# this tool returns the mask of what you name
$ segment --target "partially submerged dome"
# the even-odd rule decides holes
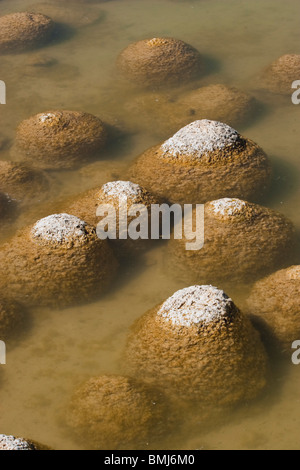
[[[126,352],[126,363],[129,371],[139,377],[161,385],[168,394],[180,396],[180,400],[197,400],[200,406],[210,406],[214,407],[232,405],[239,401],[247,400],[256,397],[263,389],[266,383],[266,355],[258,334],[249,321],[238,309],[233,302],[222,290],[210,285],[196,285],[179,290],[164,302],[147,313],[136,322],[128,340]]]
[[[54,23],[52,19],[42,14],[36,13],[23,12],[19,13],[14,13],[0,17],[0,54],[7,53],[19,53],[30,49],[34,47],[38,47],[45,43],[51,36],[54,30]]]
[[[117,61],[117,65],[122,74],[131,81],[145,87],[154,86],[166,86],[180,83],[194,79],[202,75],[205,68],[203,59],[200,54],[196,49],[182,41],[172,38],[161,38],[155,38],[147,39],[131,44],[121,52]]]
[[[179,130],[176,134],[160,145],[151,148],[137,158],[128,171],[128,177],[133,181],[142,185],[153,193],[165,198],[171,202],[182,203],[202,203],[215,198],[228,196],[257,200],[266,190],[269,186],[271,174],[270,164],[266,155],[260,147],[252,141],[241,136],[237,131],[226,124],[220,122],[207,120],[200,120],[192,123]]]
[[[62,307],[80,303],[88,302],[107,291],[116,273],[117,263],[110,248],[105,240],[100,240],[97,236],[95,228],[76,217],[66,214],[54,214],[38,221],[34,226],[25,228],[4,245],[0,253],[1,265],[4,273],[0,277],[0,286],[17,300],[22,301],[29,305],[44,305],[58,307]]]
[[[106,142],[107,136],[106,127],[100,119],[90,114],[81,112],[61,110],[56,110],[38,114],[22,122],[17,129],[16,142],[13,152],[19,157],[37,167],[44,169],[71,169],[82,165],[92,159],[98,152],[102,150]]]

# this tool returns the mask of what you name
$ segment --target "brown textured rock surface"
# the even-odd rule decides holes
[[[27,305],[47,305],[57,307],[61,307],[90,301],[100,295],[108,289],[116,273],[117,264],[110,248],[106,242],[98,239],[94,228],[77,218],[66,214],[55,214],[39,221],[32,227],[27,228],[21,231],[0,249],[0,261],[2,268],[2,273],[0,277],[0,285],[4,292],[7,292],[17,300]]]
[[[271,91],[275,93],[284,94],[291,94],[291,87],[292,83],[300,77],[300,55],[294,54],[287,54],[282,56],[276,60],[265,70],[263,78],[263,82],[265,87]]]
[[[24,314],[23,309],[20,305],[12,301],[2,297],[0,299],[0,339],[5,341],[19,328],[22,323]]]
[[[293,266],[274,273],[267,277],[259,281],[255,284],[247,301],[249,313],[255,316],[266,328],[272,337],[279,343],[278,346],[280,350],[291,354],[291,349],[292,343],[300,338],[300,301],[299,297],[300,287],[300,266]]]
[[[155,439],[159,439],[165,429],[164,420],[165,405],[164,400],[160,393],[134,379],[120,376],[99,376],[91,379],[76,391],[67,414],[67,422],[75,431],[82,444],[94,449],[137,449],[144,448]]]
[[[276,270],[290,264],[295,249],[296,235],[294,226],[286,217],[270,209],[261,206],[236,199],[224,199],[208,202],[205,206],[205,230],[204,247],[197,251],[186,251],[186,238],[179,240],[170,239],[167,262],[171,272],[176,274],[189,283],[210,283],[225,286],[233,286],[247,284]]]
[[[45,15],[26,12],[15,13],[0,17],[0,54],[3,53],[22,52],[36,46],[40,46],[49,39],[54,29],[54,21]]]
[[[266,383],[267,358],[258,334],[249,321],[237,308],[224,292],[212,286],[192,286],[177,292],[162,304],[147,313],[137,321],[128,340],[126,352],[126,363],[129,370],[138,377],[152,381],[164,387],[165,392],[180,396],[183,401],[188,399],[197,400],[199,406],[221,406],[232,405],[240,401],[254,398],[261,392]]]
[[[38,114],[22,122],[17,129],[16,142],[14,151],[18,156],[31,163],[32,165],[46,169],[69,169],[82,165],[102,149],[106,141],[107,136],[107,132],[104,125],[101,120],[91,114],[73,111],[49,111],[49,112]]]
[[[162,203],[159,199],[153,196],[143,188],[138,185],[134,184],[129,181],[116,181],[104,184],[101,188],[97,188],[90,190],[76,198],[76,200],[67,207],[67,211],[72,214],[81,218],[96,227],[101,219],[96,216],[97,207],[101,204],[110,204],[116,210],[116,219],[117,227],[116,231],[117,239],[109,241],[113,248],[116,255],[120,258],[130,256],[134,256],[151,245],[150,235],[148,232],[149,240],[133,240],[129,237],[125,240],[120,239],[119,214],[119,205],[124,204],[128,214],[133,205],[144,205],[148,211],[148,222],[150,231],[151,215],[151,205]],[[128,215],[128,219],[127,228],[131,222],[136,217]]]
[[[239,197],[245,199],[258,199],[269,187],[271,175],[270,164],[268,158],[261,148],[254,142],[241,136],[233,129],[225,124],[216,121],[200,120],[192,123],[178,131],[174,136],[162,144],[151,148],[138,157],[129,169],[127,176],[130,180],[143,186],[154,194],[176,203],[202,203],[220,197]]]
[[[202,58],[199,52],[191,46],[180,40],[169,38],[153,38],[140,41],[129,45],[119,56],[117,62],[118,67],[124,76],[138,84],[144,86],[165,86],[191,80],[202,74],[204,70],[204,66]]]
[[[47,176],[41,171],[17,163],[6,161],[0,161],[0,190],[8,194],[19,203],[24,204],[31,204],[46,197],[47,191],[49,188],[49,182]]]

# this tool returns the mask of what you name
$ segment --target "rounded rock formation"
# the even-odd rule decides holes
[[[39,47],[47,41],[51,36],[55,26],[53,20],[44,15],[36,13],[23,12],[21,13],[15,13],[0,17],[0,54],[11,53],[17,53],[25,51],[35,47]]]
[[[291,94],[291,89],[292,83],[300,77],[300,55],[294,54],[287,54],[282,56],[273,62],[265,71],[263,77],[264,86],[272,92],[280,94]]]
[[[138,377],[152,381],[164,387],[165,392],[178,397],[182,400],[197,400],[199,407],[210,406],[214,407],[233,405],[238,402],[255,398],[263,389],[266,384],[267,368],[267,360],[265,351],[258,334],[248,319],[239,310],[228,296],[222,291],[210,285],[195,285],[178,291],[160,305],[148,312],[137,321],[128,340],[126,352],[126,362],[130,371]]]
[[[144,87],[155,86],[168,86],[192,80],[203,74],[204,68],[203,60],[199,52],[191,46],[180,40],[169,38],[154,38],[144,40],[131,44],[119,54],[117,65],[122,74],[131,81]]]
[[[72,111],[52,111],[36,115],[22,122],[17,129],[16,142],[14,152],[21,158],[29,162],[34,166],[46,169],[70,169],[75,168],[83,164],[92,159],[98,151],[102,150],[106,142],[107,136],[107,132],[105,127],[101,120],[91,114]]]
[[[202,203],[220,197],[237,197],[245,199],[258,199],[269,187],[271,175],[270,164],[268,158],[261,148],[254,142],[241,136],[236,130],[221,122],[206,120],[200,120],[192,123],[181,129],[172,137],[162,144],[149,149],[136,159],[128,171],[128,178],[136,183],[140,184],[153,193],[172,202],[185,204],[192,203]]]
[[[67,423],[75,432],[81,443],[92,449],[113,449],[117,450],[130,449],[143,449],[153,441],[157,441],[165,430],[164,415],[166,408],[164,399],[159,392],[134,379],[120,376],[109,376],[105,375],[91,379],[78,389],[73,398],[67,414]]]
[[[97,297],[108,289],[116,273],[117,264],[111,250],[106,241],[100,240],[97,236],[95,229],[76,217],[66,214],[55,214],[38,221],[33,227],[28,227],[21,231],[2,247],[0,254],[2,273],[0,277],[0,285],[4,292],[9,292],[14,299],[31,306],[42,305],[46,306],[61,307],[88,302]]]
[[[271,343],[275,344],[278,350],[291,354],[291,349],[292,343],[300,338],[300,303],[299,299],[300,285],[300,266],[294,266],[278,271],[259,281],[255,284],[247,301],[248,309],[262,329],[266,336],[270,339]]]
[[[294,253],[296,242],[296,233],[293,224],[283,215],[270,209],[251,203],[237,199],[226,198],[206,203],[204,209],[204,244],[202,249],[188,251],[185,244],[190,241],[184,236],[180,239],[170,238],[167,263],[171,272],[190,283],[209,283],[227,287],[247,285],[276,270],[289,265]],[[196,213],[194,208],[193,219],[193,230],[199,230],[199,224],[196,228]]]
[[[129,181],[113,181],[105,184],[100,188],[96,188],[88,191],[77,198],[68,208],[68,212],[73,214],[83,219],[93,226],[97,226],[101,219],[96,215],[98,207],[108,205],[113,209],[105,216],[105,221],[109,223],[109,232],[114,239],[110,239],[109,241],[113,248],[116,255],[120,258],[134,256],[145,249],[150,246],[151,216],[151,206],[154,204],[161,204],[160,200],[152,195],[142,187]],[[131,223],[136,219],[135,215],[130,213],[131,210],[139,217],[141,213],[143,218],[143,238],[133,239],[127,234]],[[127,222],[120,225],[120,218],[122,222],[125,218],[120,216],[120,209],[127,218]],[[139,208],[142,212],[138,212]]]
[[[19,205],[28,205],[45,198],[49,187],[49,182],[47,177],[43,172],[18,163],[6,161],[0,161],[0,187],[2,191],[9,194],[11,198],[18,202]]]

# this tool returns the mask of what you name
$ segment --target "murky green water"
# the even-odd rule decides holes
[[[121,130],[120,138],[100,163],[77,172],[53,174],[58,186],[50,201],[102,183],[113,173],[121,174],[127,163],[149,146],[159,142],[155,125],[136,128],[138,118],[129,114],[126,105],[140,93],[117,78],[113,64],[119,52],[130,42],[153,36],[174,36],[187,42],[212,59],[216,67],[198,84],[223,83],[237,86],[253,94],[265,104],[265,109],[254,123],[243,129],[243,133],[261,145],[271,158],[275,171],[272,195],[265,203],[289,216],[300,230],[299,196],[300,162],[298,129],[300,106],[293,106],[289,97],[270,96],[258,91],[256,79],[262,69],[278,56],[287,53],[298,53],[299,17],[299,0],[202,0],[197,1],[145,0],[114,0],[98,4],[25,0],[1,0],[1,14],[29,10],[48,14],[57,20],[68,24],[67,38],[42,50],[20,55],[1,57],[0,79],[7,83],[7,105],[0,108],[1,123],[0,133],[13,140],[15,127],[23,119],[36,113],[58,108],[82,110],[97,115]],[[117,372],[128,329],[137,317],[184,285],[171,279],[163,272],[162,247],[147,253],[141,265],[124,268],[123,277],[109,294],[95,304],[56,312],[37,310],[31,314],[31,326],[16,343],[8,345],[8,364],[4,367],[0,391],[0,432],[30,437],[57,449],[73,449],[77,447],[61,422],[61,415],[75,386],[87,378],[106,372]],[[163,448],[206,449],[300,449],[299,429],[300,421],[300,367],[292,366],[287,361],[277,379],[263,400],[236,411],[226,425],[214,427],[204,435],[187,423],[163,443]],[[29,64],[37,54],[56,59],[52,67],[35,67]],[[36,220],[37,215],[49,215],[38,208],[25,216],[18,224]],[[7,149],[0,153],[1,160],[11,158]],[[161,134],[160,139],[169,137]]]

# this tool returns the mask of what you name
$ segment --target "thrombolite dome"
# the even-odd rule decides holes
[[[237,131],[226,124],[220,122],[207,120],[200,120],[192,123],[179,130],[176,134],[166,141],[159,145],[149,149],[136,159],[128,171],[128,176],[132,181],[140,184],[153,193],[165,198],[171,202],[182,203],[202,203],[214,198],[226,196],[257,200],[266,190],[269,186],[271,173],[269,160],[261,148],[250,140],[241,136]]]
[[[300,302],[299,298],[300,284],[300,266],[296,265],[276,272],[265,278],[257,282],[254,286],[247,301],[248,310],[257,320],[266,336],[276,347],[278,352],[285,352],[290,356],[292,343],[300,338]]]
[[[22,12],[20,13],[14,13],[0,17],[0,54],[7,53],[16,53],[25,51],[34,47],[39,47],[50,38],[54,30],[54,23],[51,18],[39,13]]]
[[[215,407],[231,405],[237,402],[253,398],[261,392],[266,383],[266,355],[258,334],[249,321],[238,309],[230,298],[222,290],[210,285],[196,285],[179,290],[161,304],[148,312],[136,322],[128,339],[125,360],[129,371],[136,376],[151,381],[164,387],[165,392],[183,400],[196,400],[200,407],[210,406]]]
[[[264,87],[275,93],[284,94],[291,94],[292,88],[291,90],[292,83],[300,77],[300,55],[294,54],[287,54],[280,57],[273,62],[265,71],[263,77],[263,83]]]
[[[26,205],[35,203],[45,198],[49,189],[49,180],[45,173],[22,164],[8,161],[0,161],[0,189],[9,194],[11,198],[18,202],[19,205]]]
[[[56,110],[38,114],[22,122],[17,129],[16,143],[12,150],[13,154],[24,161],[29,162],[34,166],[44,169],[71,169],[82,165],[96,156],[97,153],[102,150],[106,142],[107,136],[107,131],[102,121],[98,118],[90,114],[81,112],[61,110]]]
[[[252,282],[276,270],[289,264],[293,256],[296,242],[296,232],[292,222],[283,215],[265,207],[235,198],[224,198],[204,204],[204,222],[205,228],[203,249],[191,251],[186,251],[186,243],[190,241],[184,235],[182,239],[170,238],[166,262],[171,273],[188,282],[211,283],[227,287],[248,286]],[[193,217],[195,231],[196,214],[194,208]]]
[[[196,49],[182,41],[173,38],[155,37],[156,38],[147,39],[131,44],[122,51],[117,60],[117,65],[121,73],[127,78],[133,82],[144,87],[155,86],[166,86],[176,84],[194,79],[202,75],[205,67],[204,62],[200,54]]]
[[[139,449],[158,441],[166,431],[165,414],[167,410],[165,399],[162,394],[148,385],[130,377],[104,375],[90,379],[75,392],[67,413],[67,423],[74,430],[75,434],[82,444],[94,449]]]
[[[97,236],[95,228],[76,217],[66,214],[54,214],[38,221],[34,226],[25,228],[4,245],[0,253],[1,264],[4,273],[0,277],[0,286],[16,299],[29,305],[45,305],[60,307],[87,302],[98,297],[108,289],[116,273],[117,265],[113,253],[105,240],[100,240]]]
[[[151,234],[149,233],[151,229],[151,208],[152,204],[162,204],[160,198],[156,197],[139,185],[131,182],[119,180],[106,183],[100,187],[95,188],[84,193],[75,198],[67,207],[68,212],[73,214],[87,221],[92,225],[97,226],[101,219],[97,214],[97,208],[101,205],[110,204],[114,210],[111,220],[113,228],[116,224],[116,240],[108,240],[113,248],[116,255],[120,258],[134,256],[150,247],[151,243]],[[148,229],[146,235],[149,239],[140,239],[134,240],[126,235],[126,239],[121,239],[121,236],[127,233],[130,223],[135,219],[135,215],[130,215],[130,209],[134,210],[134,206],[144,208],[147,210]],[[120,206],[127,216],[127,225],[120,228]]]

